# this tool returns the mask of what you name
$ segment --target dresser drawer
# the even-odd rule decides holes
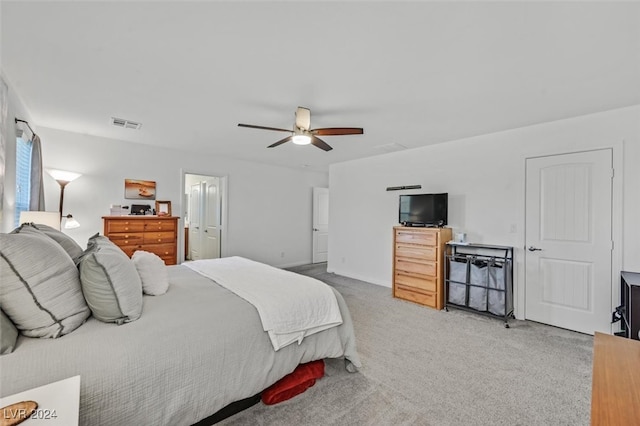
[[[143,221],[137,220],[116,220],[112,221],[107,221],[105,233],[107,234],[127,232],[141,232],[145,229]]]
[[[143,248],[142,244],[137,244],[135,245],[119,245],[119,246],[124,252],[128,257],[131,257],[135,251],[140,250],[144,249]]]
[[[435,261],[437,257],[437,248],[434,246],[424,246],[404,244],[396,244],[396,257],[415,258],[427,260]]]
[[[145,220],[145,231],[176,231],[175,225],[175,221],[171,220]]]
[[[437,308],[437,293],[425,293],[413,291],[409,288],[399,285],[395,287],[394,295],[395,297],[410,301],[431,307]]]
[[[144,244],[152,244],[167,243],[171,243],[175,241],[175,232],[171,231],[160,231],[156,232],[148,232],[144,233]]]
[[[399,258],[397,257],[395,261],[395,268],[396,272],[401,272],[401,271],[424,275],[431,276],[437,276],[437,268],[435,262],[421,261],[417,259],[407,258]]]
[[[134,245],[137,244],[142,244],[144,240],[144,233],[112,233],[107,237],[118,246]]]
[[[431,292],[437,292],[437,281],[436,277],[418,277],[404,274],[400,273],[396,273],[395,278],[395,283],[403,287],[410,287],[421,290]]]
[[[176,253],[176,248],[175,244],[147,244],[141,249],[153,253],[161,257],[175,257]]]
[[[409,230],[396,230],[396,243],[406,243],[423,245],[430,246],[435,246],[437,243],[437,234],[434,232],[429,232]]]

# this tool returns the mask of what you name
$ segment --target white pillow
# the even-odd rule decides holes
[[[140,277],[142,284],[143,292],[148,295],[161,295],[167,292],[169,286],[167,268],[164,262],[160,257],[153,253],[139,250],[134,252],[132,259]]]

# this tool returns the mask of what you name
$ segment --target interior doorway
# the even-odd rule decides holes
[[[532,320],[589,334],[599,331],[611,333],[612,281],[612,262],[613,238],[612,234],[613,158],[611,148],[591,151],[532,158],[526,160],[526,235],[525,268],[525,318]]]
[[[317,263],[326,262],[328,257],[329,219],[329,188],[313,187],[313,216],[312,220],[313,224],[312,233],[312,262]]]
[[[184,221],[185,225],[184,232],[184,251],[183,255],[185,260],[193,260],[219,258],[222,254],[224,225],[225,219],[223,213],[226,202],[226,177],[185,173],[184,178]]]

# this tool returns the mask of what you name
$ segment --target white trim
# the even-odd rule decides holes
[[[333,273],[340,276],[354,279],[377,285],[391,289],[391,283],[378,280],[374,279],[374,278],[356,274],[344,273],[334,269],[327,266],[327,273]],[[391,292],[389,294],[391,297]]]
[[[612,238],[613,242],[612,259],[612,295],[611,312],[620,304],[620,273],[623,268],[624,242],[624,161],[625,141],[621,140],[613,143],[613,165],[614,173],[612,185]],[[617,329],[611,332],[619,331],[620,323],[611,326]]]

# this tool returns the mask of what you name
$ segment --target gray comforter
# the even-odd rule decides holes
[[[5,396],[77,375],[81,375],[80,410],[80,425],[189,425],[209,416],[230,403],[256,394],[292,371],[298,364],[325,358],[346,358],[348,367],[360,367],[350,314],[341,295],[335,291],[344,321],[342,325],[305,338],[300,345],[292,344],[276,352],[262,327],[256,310],[252,305],[206,278],[182,266],[169,267],[170,287],[166,294],[159,296],[145,296],[143,314],[139,320],[120,326],[101,322],[91,317],[85,324],[70,334],[57,339],[43,339],[20,337],[15,352],[0,357],[0,396]]]

